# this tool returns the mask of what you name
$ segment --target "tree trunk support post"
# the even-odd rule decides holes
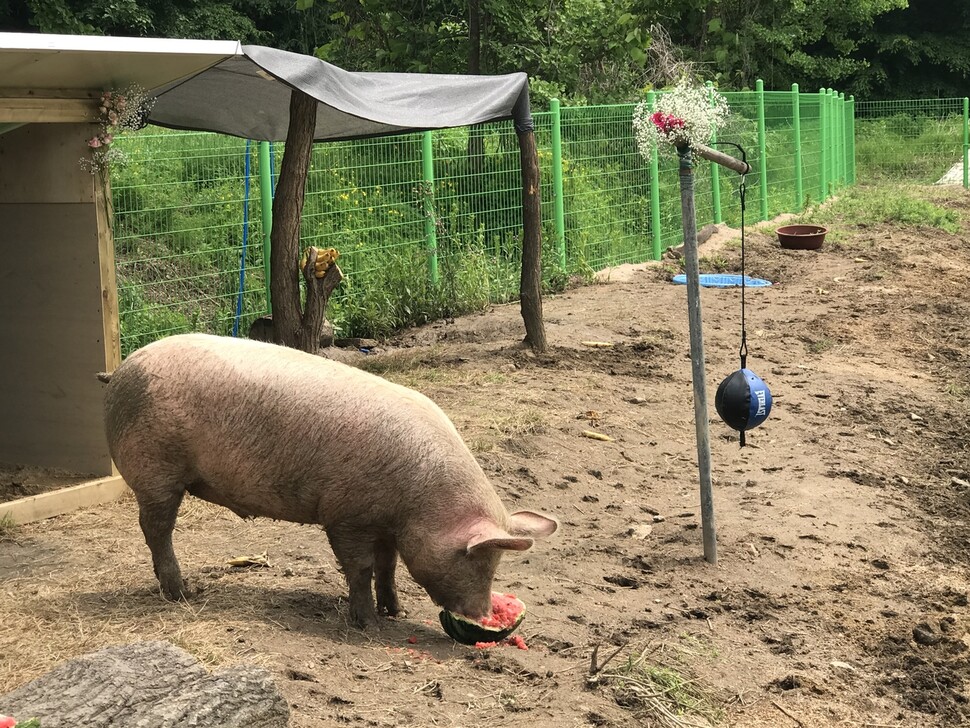
[[[541,244],[541,204],[538,159],[535,137],[533,129],[516,129],[520,151],[520,158],[523,190],[522,196],[523,234],[520,287],[520,307],[526,331],[524,342],[537,354],[545,353],[547,346],[542,311],[541,288],[542,277],[541,268],[542,257]]]
[[[307,178],[312,151],[318,101],[303,92],[295,89],[291,92],[289,124],[276,193],[272,205],[272,224],[270,252],[271,298],[273,305],[273,339],[274,343],[315,353],[319,347],[327,302],[333,290],[343,277],[335,262],[323,271],[315,268],[319,251],[311,246],[308,252],[308,259],[302,270],[299,264],[301,224]],[[305,308],[301,309],[300,274],[306,279],[307,293]]]
[[[270,261],[271,251],[270,238],[272,227],[272,208],[273,202],[270,142],[261,140],[258,144],[258,160],[259,170],[258,175],[260,192],[261,220],[263,248],[263,260],[266,296],[266,315],[272,315],[272,301],[270,287],[271,278]]]

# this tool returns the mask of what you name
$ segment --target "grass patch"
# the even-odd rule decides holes
[[[925,198],[930,195],[918,187],[902,185],[885,185],[851,188],[827,205],[800,217],[798,222],[829,226],[834,224],[858,226],[881,224],[894,224],[938,229],[950,233],[958,233],[961,228],[959,214],[954,210],[944,208]]]
[[[829,350],[835,346],[835,342],[827,338],[823,338],[816,340],[810,340],[808,343],[808,350],[812,353],[817,355]]]
[[[9,514],[5,514],[0,519],[0,542],[9,541],[13,541],[19,529],[19,527],[13,520]]]

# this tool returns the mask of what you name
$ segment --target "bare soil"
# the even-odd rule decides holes
[[[517,307],[509,306],[407,332],[359,364],[430,395],[449,413],[509,507],[541,508],[559,517],[562,531],[530,552],[504,560],[495,588],[517,594],[530,609],[520,632],[530,649],[502,646],[485,651],[456,644],[440,630],[434,605],[404,573],[399,579],[409,615],[366,634],[348,626],[344,582],[319,528],[260,520],[246,521],[200,501],[185,502],[175,538],[184,573],[204,593],[189,604],[161,600],[131,499],[0,533],[0,694],[51,669],[62,660],[111,644],[166,638],[212,665],[251,661],[271,668],[292,708],[292,726],[664,726],[638,687],[646,672],[629,672],[631,660],[687,678],[708,703],[679,717],[683,724],[766,727],[970,725],[968,566],[970,562],[970,195],[958,188],[927,193],[965,217],[962,234],[893,226],[834,226],[822,251],[786,251],[766,234],[749,234],[748,273],[774,281],[774,287],[747,291],[750,366],[770,385],[775,401],[768,423],[749,433],[746,449],[712,411],[711,428],[719,561],[716,567],[703,560],[684,287],[668,282],[676,262],[612,271],[608,282],[572,289],[543,302],[551,351],[537,358],[517,345],[523,331]],[[702,291],[709,393],[738,366],[740,292]],[[702,248],[703,270],[737,270],[739,245],[716,237]],[[269,567],[232,568],[226,560],[264,551]],[[584,430],[608,435],[612,442],[588,438]]]

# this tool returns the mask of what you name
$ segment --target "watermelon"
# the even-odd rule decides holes
[[[525,617],[526,605],[512,594],[504,594],[492,592],[492,613],[478,620],[445,610],[439,614],[440,621],[446,633],[459,643],[473,645],[477,643],[496,642],[503,640],[514,632]]]

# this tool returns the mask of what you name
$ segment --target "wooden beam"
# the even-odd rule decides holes
[[[98,255],[100,266],[102,322],[102,330],[105,355],[105,372],[112,372],[121,364],[120,331],[120,321],[116,277],[115,252],[113,233],[113,211],[109,173],[96,172],[95,202],[97,213]],[[112,463],[112,472],[117,472],[114,468]]]
[[[11,123],[64,123],[95,122],[99,119],[97,102],[92,99],[68,99],[15,97],[17,98],[0,98],[0,124]]]
[[[70,512],[81,508],[108,503],[121,497],[129,488],[120,476],[115,475],[90,481],[66,488],[8,502],[0,503],[0,521],[8,519],[18,524],[30,523]]]

